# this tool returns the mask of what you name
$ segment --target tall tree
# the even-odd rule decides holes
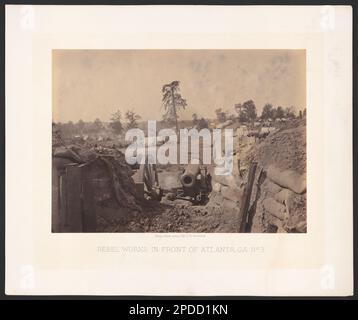
[[[256,111],[256,107],[253,100],[247,100],[249,101],[245,101],[240,107],[239,116],[239,121],[242,122],[246,122],[250,121],[252,122],[256,119],[257,115]]]
[[[72,121],[68,121],[68,122],[65,127],[66,128],[65,131],[69,136],[73,136],[71,135],[75,134],[75,127],[73,122]]]
[[[242,109],[242,104],[240,103],[238,103],[234,105],[234,107],[235,111],[238,113],[239,117]]]
[[[128,110],[125,115],[125,117],[127,124],[127,129],[136,128],[138,125],[137,121],[141,119],[141,116],[137,114],[132,110]]]
[[[279,105],[276,109],[276,118],[281,118],[285,117],[285,113],[282,107],[280,106]]]
[[[243,109],[245,110],[247,117],[249,121],[254,121],[256,119],[257,115],[256,111],[256,107],[253,100],[249,100],[243,103]]]
[[[273,108],[272,104],[268,103],[266,103],[263,108],[261,115],[261,119],[266,120],[273,117]]]
[[[194,125],[195,126],[198,122],[198,117],[197,113],[193,113],[192,116],[192,121]]]
[[[80,133],[82,134],[83,132],[83,128],[84,130],[85,125],[84,121],[81,119],[77,122],[76,126],[79,132]]]
[[[285,108],[284,113],[284,115],[286,118],[293,119],[296,117],[294,107],[293,106]]]
[[[176,127],[177,134],[179,134],[178,119],[178,111],[181,109],[185,109],[187,103],[180,93],[179,81],[173,81],[172,83],[166,84],[162,87],[162,94],[163,92],[162,102],[165,112],[164,119],[169,122],[174,122]]]
[[[98,118],[96,118],[92,125],[94,131],[97,132],[103,129],[103,125],[101,120]]]
[[[198,130],[200,130],[204,128],[208,128],[209,126],[208,121],[202,117],[197,121],[197,125],[196,126]]]
[[[112,116],[110,120],[110,126],[115,133],[118,134],[122,132],[123,130],[122,120],[122,116],[120,110],[117,110]]]
[[[227,120],[227,116],[226,112],[223,111],[222,108],[219,108],[215,110],[216,116],[218,121],[221,122],[221,123],[226,121]]]
[[[55,123],[56,122],[52,122],[52,143],[53,151],[55,147],[62,145],[64,145],[64,143],[62,139],[61,127],[60,125]]]

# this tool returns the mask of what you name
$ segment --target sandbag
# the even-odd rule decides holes
[[[288,189],[284,188],[282,190],[274,195],[275,200],[283,204],[288,204],[288,200],[292,193],[292,191]]]
[[[267,177],[274,182],[282,187],[287,188],[291,190],[296,193],[301,194],[305,192],[306,192],[306,179],[304,175],[301,175],[291,170],[281,170],[276,167],[272,165],[268,167],[267,172]]]
[[[221,184],[217,183],[218,182],[213,182],[212,185],[212,191],[215,192],[220,192],[221,190]]]
[[[237,187],[235,187],[221,186],[221,193],[224,198],[236,202],[241,201],[243,193],[243,189],[241,189]]]
[[[283,220],[286,218],[286,207],[272,198],[268,198],[263,200],[263,205],[265,210],[272,215],[277,218]]]
[[[227,186],[234,187],[238,187],[239,183],[239,179],[233,175],[215,175],[215,174],[212,176],[214,181],[222,185]]]
[[[266,190],[269,194],[273,196],[275,194],[279,193],[282,189],[283,188],[269,179],[265,179],[262,185],[262,188]]]

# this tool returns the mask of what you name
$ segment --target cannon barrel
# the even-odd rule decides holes
[[[183,186],[183,187],[190,188],[194,187],[194,184],[195,186],[197,176],[200,172],[200,165],[198,164],[188,164],[184,172],[180,178],[180,181]]]

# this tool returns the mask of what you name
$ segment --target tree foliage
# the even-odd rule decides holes
[[[123,130],[122,119],[122,115],[120,111],[121,110],[117,110],[112,116],[110,120],[110,126],[113,131],[117,134],[120,134]]]
[[[196,125],[196,127],[199,131],[200,130],[204,128],[208,128],[209,126],[208,121],[202,117],[198,120],[198,121]]]
[[[85,127],[85,122],[81,119],[77,122],[76,126],[78,129],[80,133],[82,133]]]
[[[101,120],[98,118],[96,118],[92,125],[93,131],[97,132],[103,129],[104,127]]]
[[[128,110],[125,115],[127,129],[136,128],[138,125],[137,121],[141,119],[141,116],[137,114],[132,110]]]
[[[235,110],[238,114],[239,117],[242,109],[242,104],[240,103],[238,103],[234,105],[234,108]]]
[[[202,117],[199,118],[198,114],[196,113],[195,112],[192,116],[193,125],[195,126],[197,130],[200,130],[204,128],[208,128],[209,125],[207,120]]]
[[[293,107],[292,106],[290,107],[285,108],[284,113],[284,117],[288,118],[289,119],[294,119],[296,116],[295,112]]]
[[[219,108],[215,110],[215,113],[218,121],[221,123],[225,122],[227,119],[227,114],[226,112],[221,109],[223,108]]]
[[[237,104],[235,105],[235,109],[239,114],[239,121],[242,122],[250,122],[255,120],[257,116],[256,109],[256,107],[253,100],[247,100],[249,101],[245,101],[241,106],[241,104]]]
[[[263,108],[261,115],[261,119],[266,120],[270,119],[274,120],[284,118],[291,119],[295,118],[295,114],[294,109],[293,107],[287,108],[284,109],[283,107],[279,106],[275,108],[271,105],[273,104],[267,103]]]
[[[285,117],[285,113],[282,107],[280,106],[279,105],[276,109],[275,119],[276,119],[279,118],[277,119],[283,118]]]
[[[271,118],[272,120],[273,116],[273,109],[274,109],[272,105],[273,104],[267,103],[266,103],[263,108],[262,110],[261,119],[266,120]]]
[[[185,108],[187,105],[187,103],[180,93],[180,86],[179,88],[180,82],[178,81],[174,81],[170,83],[163,85],[162,90],[163,97],[162,98],[162,104],[164,108],[164,112],[163,119],[169,123],[175,123],[177,131],[179,133],[178,122],[178,111]]]
[[[198,122],[199,121],[197,113],[193,113],[192,116],[192,120],[194,127]]]

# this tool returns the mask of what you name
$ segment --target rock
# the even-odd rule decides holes
[[[306,192],[306,179],[305,175],[301,175],[291,170],[281,170],[272,164],[271,166],[269,166],[267,170],[267,174],[268,178],[280,186],[291,190],[296,193],[301,194],[305,192]]]
[[[272,215],[277,218],[281,220],[284,220],[286,217],[286,207],[274,199],[272,198],[268,198],[263,200],[263,205],[265,210]]]

